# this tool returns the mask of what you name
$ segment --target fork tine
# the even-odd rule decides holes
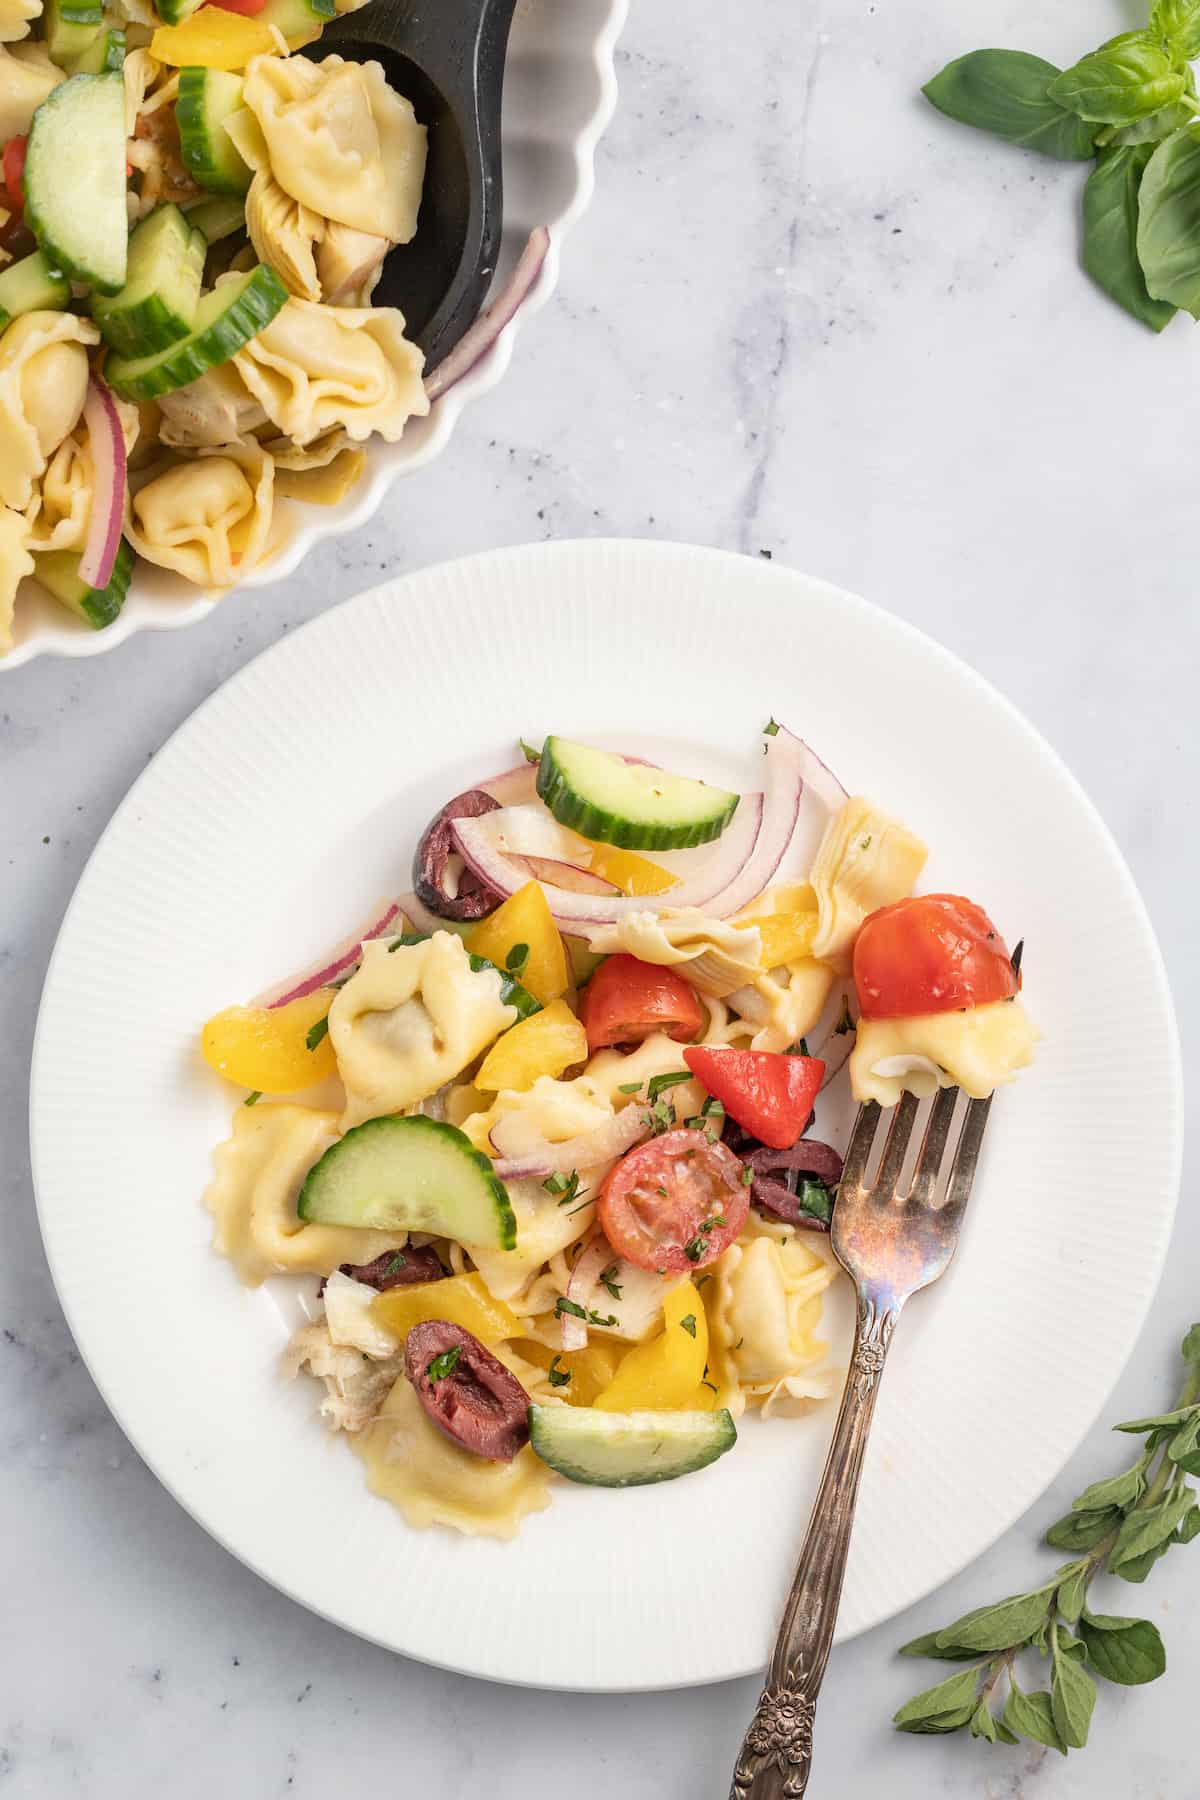
[[[839,1191],[848,1191],[853,1187],[861,1185],[875,1137],[881,1110],[877,1102],[871,1101],[860,1107],[844,1161],[839,1186]]]
[[[914,1095],[906,1091],[894,1109],[882,1159],[873,1191],[874,1198],[878,1201],[887,1202],[894,1199],[902,1171],[918,1109],[918,1101]]]
[[[980,1149],[992,1102],[992,1096],[970,1101],[955,1155],[942,1214],[947,1227],[956,1226],[965,1210],[975,1175]]]
[[[959,1091],[956,1087],[940,1089],[935,1099],[927,1124],[915,1171],[910,1197],[912,1203],[927,1207],[931,1205],[939,1176]]]

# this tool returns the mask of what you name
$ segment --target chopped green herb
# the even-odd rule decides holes
[[[681,1328],[685,1330],[693,1339],[695,1339],[697,1330],[695,1314],[688,1314],[679,1321]]]
[[[425,935],[420,933],[407,932],[399,935],[388,945],[388,954],[394,953],[400,947],[413,947],[427,941]]]
[[[386,1277],[407,1266],[408,1259],[403,1252],[399,1252],[386,1266],[383,1272]]]
[[[697,1263],[704,1254],[708,1246],[706,1237],[698,1233],[684,1245],[684,1253],[691,1262]]]
[[[806,1037],[802,1037],[798,1042],[789,1047],[787,1054],[809,1057],[810,1053],[807,1043]]]
[[[872,835],[870,833],[861,840],[860,849],[865,852],[870,847],[872,840]]]
[[[543,1184],[544,1188],[553,1195],[557,1195],[559,1206],[568,1205],[580,1195],[580,1177],[578,1171],[573,1170],[568,1178],[558,1174],[547,1179]]]
[[[555,1173],[546,1178],[542,1184],[545,1190],[552,1195],[559,1195],[567,1188],[567,1179],[562,1173]]]
[[[750,1186],[754,1178],[752,1169],[744,1165],[742,1172],[741,1179],[743,1186]]]
[[[553,1358],[547,1372],[549,1381],[552,1387],[562,1387],[570,1383],[572,1377],[571,1371],[559,1369],[560,1356],[556,1354]]]
[[[505,960],[505,968],[507,972],[515,976],[520,975],[528,962],[530,955],[530,946],[526,943],[517,943],[510,948]]]
[[[639,1080],[631,1083],[620,1084],[617,1091],[623,1094],[633,1094],[639,1092],[642,1084]]]
[[[823,1182],[811,1176],[801,1176],[796,1191],[801,1211],[828,1224],[832,1217],[833,1203],[828,1186]]]
[[[540,761],[540,752],[532,747],[525,739],[519,738],[518,743],[526,762],[532,765],[537,765]]]
[[[731,1347],[735,1351],[739,1349],[744,1345],[744,1335]]]
[[[569,1314],[582,1320],[586,1321],[587,1313],[579,1304],[565,1297],[560,1296],[555,1302],[555,1314],[560,1317],[564,1314]]]
[[[461,1346],[455,1345],[433,1358],[427,1366],[426,1373],[429,1380],[435,1383],[449,1376],[456,1368],[461,1358],[462,1352]]]
[[[305,1041],[309,1052],[315,1051],[328,1033],[328,1015],[314,1023],[307,1034]]]
[[[254,1090],[249,1093],[243,1103],[247,1107],[254,1106],[262,1096],[262,1090]]]
[[[715,1120],[725,1118],[725,1109],[723,1103],[714,1096],[709,1095],[704,1101],[701,1110],[704,1115]]]
[[[648,1098],[652,1105],[656,1102],[663,1091],[691,1079],[690,1071],[686,1070],[662,1074],[653,1077],[649,1082],[647,1090]]]
[[[841,1016],[834,1028],[835,1035],[844,1035],[855,1030],[855,1024],[850,1012],[847,995],[843,994],[843,1007]]]
[[[673,1105],[663,1099],[657,1099],[649,1112],[642,1115],[643,1122],[653,1136],[660,1135],[672,1129],[676,1123],[676,1114]]]
[[[619,1301],[622,1297],[622,1289],[615,1279],[619,1266],[614,1262],[601,1272],[598,1277],[600,1284],[606,1288],[611,1297]]]
[[[763,734],[772,737],[777,735],[780,728],[777,722],[771,717],[763,729]]]
[[[656,1190],[657,1194],[662,1197],[669,1197],[667,1188],[663,1185],[659,1185]]]

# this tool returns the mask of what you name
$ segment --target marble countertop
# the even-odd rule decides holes
[[[0,681],[0,990],[6,1038],[0,1053],[0,1442],[0,1541],[7,1547],[0,1654],[0,1795],[114,1800],[387,1792],[433,1800],[515,1800],[565,1780],[579,1800],[721,1800],[755,1684],[632,1698],[543,1696],[466,1681],[394,1658],[312,1617],[246,1573],[181,1512],[131,1452],[79,1362],[54,1298],[35,1225],[26,1147],[26,1081],[36,1005],[53,938],[84,860],[145,760],[216,685],[287,630],[387,575],[477,548],[554,535],[661,535],[767,554],[865,593],[942,640],[1008,693],[1066,758],[1115,832],[1148,901],[1175,985],[1190,1078],[1200,1078],[1192,1020],[1200,1014],[1193,833],[1200,618],[1181,525],[1195,514],[1196,453],[1188,383],[1200,369],[1200,338],[1183,322],[1155,341],[1092,291],[1076,268],[1072,222],[1082,176],[947,125],[914,97],[923,78],[981,40],[1020,45],[1062,61],[1135,19],[1112,0],[982,0],[967,24],[956,1],[762,0],[741,12],[662,0],[635,8],[620,52],[621,107],[601,154],[595,205],[568,245],[560,293],[522,338],[509,379],[465,418],[449,455],[392,494],[383,513],[350,540],[323,546],[286,586],[231,600],[197,629],[138,639],[94,662],[43,661]],[[1105,1690],[1089,1751],[1073,1757],[892,1734],[887,1719],[925,1673],[891,1654],[905,1638],[1031,1582],[1037,1534],[1086,1483],[1120,1466],[1103,1422],[1029,1517],[946,1591],[834,1655],[821,1713],[813,1795],[911,1800],[1198,1800],[1193,1703],[1200,1681],[1200,1549],[1117,1603],[1157,1619],[1169,1644],[1169,1676],[1146,1690]],[[1157,1304],[1105,1419],[1167,1404],[1176,1339],[1200,1310],[1193,1153],[1179,1227]]]

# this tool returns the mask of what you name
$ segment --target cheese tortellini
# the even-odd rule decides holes
[[[958,1086],[972,1098],[986,1098],[997,1087],[1011,1082],[1019,1070],[1031,1064],[1038,1035],[1019,998],[958,1010],[898,1019],[860,1020],[849,1068],[854,1095],[861,1102],[876,1100],[886,1108],[895,1105],[905,1090],[923,1098],[931,1096],[940,1087]]]
[[[34,561],[27,548],[27,527],[22,515],[0,505],[0,656],[13,647],[13,623],[16,593],[21,580],[34,571]]]
[[[281,433],[301,446],[337,426],[358,442],[376,433],[390,443],[399,440],[409,417],[426,415],[430,407],[422,380],[423,355],[404,335],[404,317],[393,308],[335,308],[292,297],[268,325],[234,357],[234,365],[245,387]]]
[[[827,825],[809,880],[817,898],[819,921],[812,954],[842,973],[848,971],[854,939],[865,918],[878,908],[910,896],[928,857],[927,847],[907,829],[872,806],[865,798],[856,797],[849,799]]]
[[[14,136],[27,134],[36,109],[65,77],[47,59],[37,58],[0,47],[0,138],[7,141]],[[19,51],[24,52],[28,47],[22,44]]]
[[[627,915],[613,925],[596,928],[588,935],[592,951],[605,955],[620,951],[634,955],[643,962],[668,966],[680,966],[690,984],[703,994],[721,998],[744,986],[760,965],[761,937],[757,928],[746,929],[708,918],[695,908],[676,911],[642,912]]]
[[[336,995],[329,1012],[329,1032],[348,1099],[342,1127],[346,1130],[370,1118],[414,1108],[454,1078],[518,1017],[515,1009],[501,999],[502,978],[496,969],[473,970],[462,940],[454,933],[440,930],[418,944],[405,945],[396,940],[376,939],[364,944],[359,970]]]
[[[30,549],[38,551],[82,550],[86,537],[94,485],[94,468],[87,426],[81,421],[53,453],[25,511]],[[139,409],[113,396],[113,403],[121,423],[127,453],[131,451],[139,433]]]
[[[125,533],[134,549],[149,561],[176,571],[201,587],[228,588],[260,560],[267,546],[272,521],[274,469],[272,458],[254,440],[198,451],[193,459],[153,476],[133,497]]]
[[[704,1292],[710,1332],[710,1359],[713,1379],[719,1390],[718,1404],[727,1405],[736,1417],[750,1403],[762,1404],[763,1410],[790,1410],[789,1404],[821,1396],[828,1391],[828,1376],[821,1370],[828,1348],[819,1337],[823,1294],[835,1277],[837,1267],[819,1239],[752,1216],[746,1233],[722,1255]]]
[[[0,335],[0,503],[20,511],[29,505],[34,485],[44,473],[48,460],[78,423],[84,408],[89,372],[87,349],[99,343],[99,333],[91,321],[67,312],[33,311],[14,319]]]
[[[215,1220],[214,1247],[232,1261],[243,1283],[255,1287],[276,1272],[300,1272],[323,1276],[342,1262],[360,1264],[405,1244],[408,1234],[306,1223],[298,1219],[297,1199],[307,1173],[337,1138],[337,1115],[288,1104],[265,1104],[236,1111],[231,1137],[214,1150],[215,1176],[204,1199]]]
[[[32,22],[42,14],[42,0],[0,0],[0,42],[12,42],[26,37],[30,30]]]

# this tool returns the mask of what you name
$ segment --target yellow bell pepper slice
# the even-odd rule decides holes
[[[708,1323],[700,1294],[689,1280],[669,1292],[664,1301],[664,1330],[659,1336],[628,1351],[611,1383],[599,1393],[594,1403],[598,1410],[623,1412],[689,1408],[704,1377],[708,1354]]]
[[[496,1093],[502,1089],[525,1091],[542,1075],[557,1079],[570,1065],[586,1061],[588,1052],[586,1030],[561,998],[509,1029],[495,1043],[474,1077],[474,1086]]]
[[[508,969],[510,956],[523,945],[528,953],[522,962],[518,955],[511,973],[545,1007],[564,994],[570,984],[564,944],[552,917],[547,897],[539,883],[532,880],[507,899],[494,913],[478,922],[464,938],[468,951],[487,959],[501,969]]]
[[[336,1066],[333,1047],[326,1033],[320,1033],[311,1049],[307,1039],[327,1016],[334,994],[331,989],[321,989],[276,1008],[232,1006],[217,1014],[203,1026],[200,1048],[207,1063],[226,1079],[254,1090],[277,1094],[296,1092],[334,1073]]]
[[[254,56],[278,52],[278,42],[272,31],[260,20],[216,6],[204,6],[176,26],[161,26],[155,30],[149,45],[150,54],[159,61],[175,67],[200,66],[229,71],[242,71]]]
[[[678,878],[662,867],[633,852],[608,845],[593,843],[580,837],[581,860],[596,876],[608,881],[623,894],[629,896],[652,896],[662,894],[678,884]]]
[[[517,1354],[540,1369],[569,1377],[566,1382],[555,1384],[556,1392],[571,1405],[591,1406],[602,1391],[613,1381],[622,1353],[621,1347],[615,1344],[594,1344],[575,1352],[555,1352],[535,1340],[520,1340],[512,1346]]]
[[[808,883],[771,889],[755,903],[758,909],[754,914],[740,916],[732,922],[740,929],[758,928],[761,938],[760,967],[767,970],[810,957],[819,926],[819,915],[815,892]]]
[[[371,1304],[371,1310],[379,1322],[403,1342],[414,1325],[431,1320],[445,1320],[464,1328],[489,1347],[514,1336],[520,1330],[520,1322],[507,1306],[493,1297],[476,1272],[439,1281],[394,1288],[379,1294]]]

